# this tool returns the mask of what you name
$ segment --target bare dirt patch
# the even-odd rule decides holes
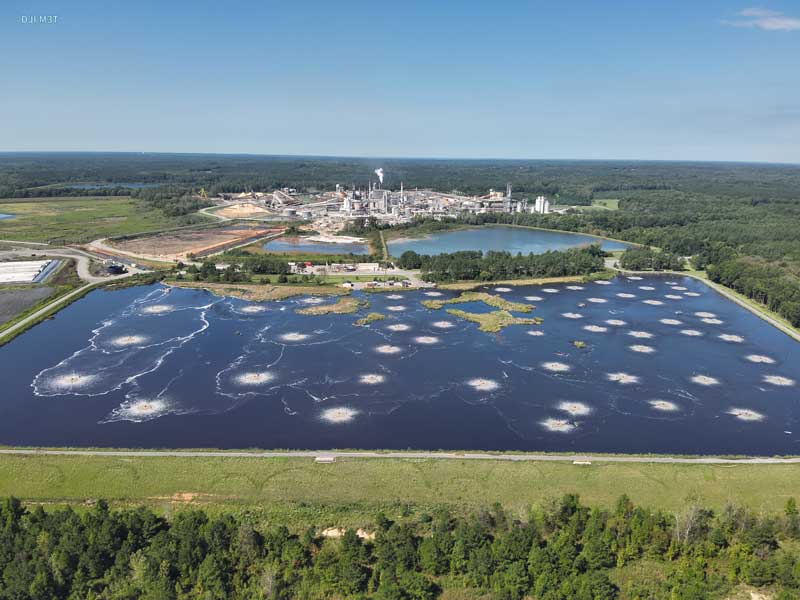
[[[241,244],[273,233],[277,233],[281,230],[251,225],[231,225],[225,227],[202,229],[190,229],[168,232],[156,235],[122,240],[113,242],[113,246],[124,252],[148,256],[170,261],[184,259],[190,254],[201,256],[224,250],[229,247]]]

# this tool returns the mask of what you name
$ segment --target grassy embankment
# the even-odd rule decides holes
[[[14,214],[14,218],[0,221],[0,239],[35,242],[65,243],[83,243],[102,237],[109,237],[165,229],[179,224],[176,218],[165,217],[160,210],[154,209],[139,201],[124,197],[77,197],[22,199],[12,199],[0,201],[0,213]]]
[[[255,302],[274,300],[279,300],[300,295],[349,295],[349,289],[339,287],[309,284],[276,285],[264,284],[226,283],[196,282],[180,281],[174,280],[164,280],[169,285],[186,288],[205,289],[218,296],[233,297]]]
[[[294,310],[296,313],[304,315],[317,315],[340,314],[351,314],[368,305],[367,301],[348,296],[338,298],[337,301],[331,304],[326,304],[306,307]]]
[[[475,323],[479,324],[479,330],[490,333],[495,333],[510,325],[537,325],[543,322],[541,318],[537,317],[530,318],[524,317],[517,317],[505,310],[494,311],[487,313],[472,313],[457,309],[447,309],[446,312],[451,315]]]
[[[586,504],[611,507],[620,494],[628,494],[635,503],[671,511],[681,510],[691,498],[717,510],[729,502],[764,511],[780,512],[789,497],[800,497],[800,465],[695,465],[628,463],[608,463],[578,466],[565,462],[530,462],[518,463],[484,460],[389,459],[338,459],[334,464],[315,464],[311,458],[144,457],[6,456],[0,458],[0,496],[14,495],[28,502],[81,504],[88,499],[105,498],[116,506],[146,504],[164,512],[182,508],[188,500],[212,511],[246,510],[263,522],[280,522],[299,528],[311,524],[322,526],[369,525],[380,509],[390,516],[425,511],[442,504],[460,512],[497,503],[523,517],[529,507],[566,493],[579,493]]]
[[[453,298],[442,300],[423,300],[422,303],[425,307],[432,309],[439,309],[446,305],[474,302],[481,302],[489,306],[502,310],[527,313],[533,310],[534,306],[529,304],[509,301],[499,296],[483,292],[471,292],[467,291]]]

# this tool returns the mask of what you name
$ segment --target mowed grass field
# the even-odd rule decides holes
[[[115,505],[148,505],[167,512],[198,504],[209,510],[247,510],[263,522],[281,521],[298,526],[357,526],[370,524],[379,510],[391,515],[420,513],[445,504],[458,513],[499,503],[512,512],[524,517],[529,508],[568,493],[578,493],[586,504],[611,507],[623,492],[639,505],[678,512],[693,500],[717,509],[729,502],[771,512],[781,511],[789,497],[800,499],[800,465],[685,465],[630,463],[598,463],[588,466],[549,462],[516,463],[486,460],[466,460],[343,458],[331,464],[317,464],[310,458],[33,456],[0,455],[0,496],[14,495],[26,501],[50,504],[81,504],[90,499],[105,498]]]
[[[81,243],[104,237],[165,229],[174,224],[174,219],[167,218],[159,210],[155,210],[129,197],[82,197],[74,198],[22,199],[0,201],[0,213],[13,214],[14,218],[0,220],[0,239],[38,242]]]

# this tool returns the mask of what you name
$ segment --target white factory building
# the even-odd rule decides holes
[[[550,203],[548,199],[544,196],[538,196],[535,200],[533,209],[533,213],[540,214],[550,214]]]

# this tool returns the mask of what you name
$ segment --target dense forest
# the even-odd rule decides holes
[[[682,270],[685,266],[684,260],[680,257],[670,252],[654,250],[648,247],[634,247],[626,250],[620,258],[619,264],[622,268],[635,271],[642,270],[652,270],[656,271],[673,270]]]
[[[568,495],[543,507],[532,508],[524,520],[513,517],[498,506],[459,517],[443,508],[395,523],[379,513],[367,530],[348,530],[330,538],[313,528],[294,533],[278,523],[264,531],[257,531],[246,514],[210,515],[200,510],[184,509],[168,520],[144,508],[111,511],[103,500],[88,509],[25,507],[12,497],[0,505],[0,598],[4,600],[117,600],[330,599],[425,600],[441,597],[494,600],[602,600],[614,598],[722,599],[740,584],[774,590],[780,600],[800,598],[800,518],[793,498],[788,501],[783,515],[764,515],[730,505],[717,513],[691,502],[676,515],[636,507],[623,495],[612,510],[582,506],[575,495]]]
[[[549,251],[542,254],[514,255],[508,252],[489,251],[485,253],[478,251],[463,251],[432,256],[420,255],[413,251],[405,251],[396,263],[402,268],[422,270],[424,280],[442,282],[465,280],[479,280],[484,281],[529,278],[587,275],[604,269],[603,253],[598,245],[592,245],[584,248],[575,248],[562,251]]]
[[[382,167],[386,173],[386,185],[396,190],[403,181],[407,189],[428,188],[444,191],[460,191],[466,194],[484,194],[488,188],[503,189],[511,182],[516,196],[546,194],[561,203],[586,204],[594,197],[610,192],[616,198],[618,193],[634,191],[671,190],[733,198],[757,198],[796,199],[800,183],[800,167],[791,165],[763,165],[739,163],[709,163],[634,161],[503,160],[452,160],[356,158],[135,153],[0,153],[0,198],[66,194],[71,195],[69,184],[93,182],[107,184],[146,184],[172,187],[176,197],[203,187],[210,193],[272,190],[281,187],[294,187],[304,191],[332,190],[336,184],[366,186],[375,168]],[[91,190],[93,194],[113,193],[112,189]],[[46,192],[35,191],[51,185]]]

